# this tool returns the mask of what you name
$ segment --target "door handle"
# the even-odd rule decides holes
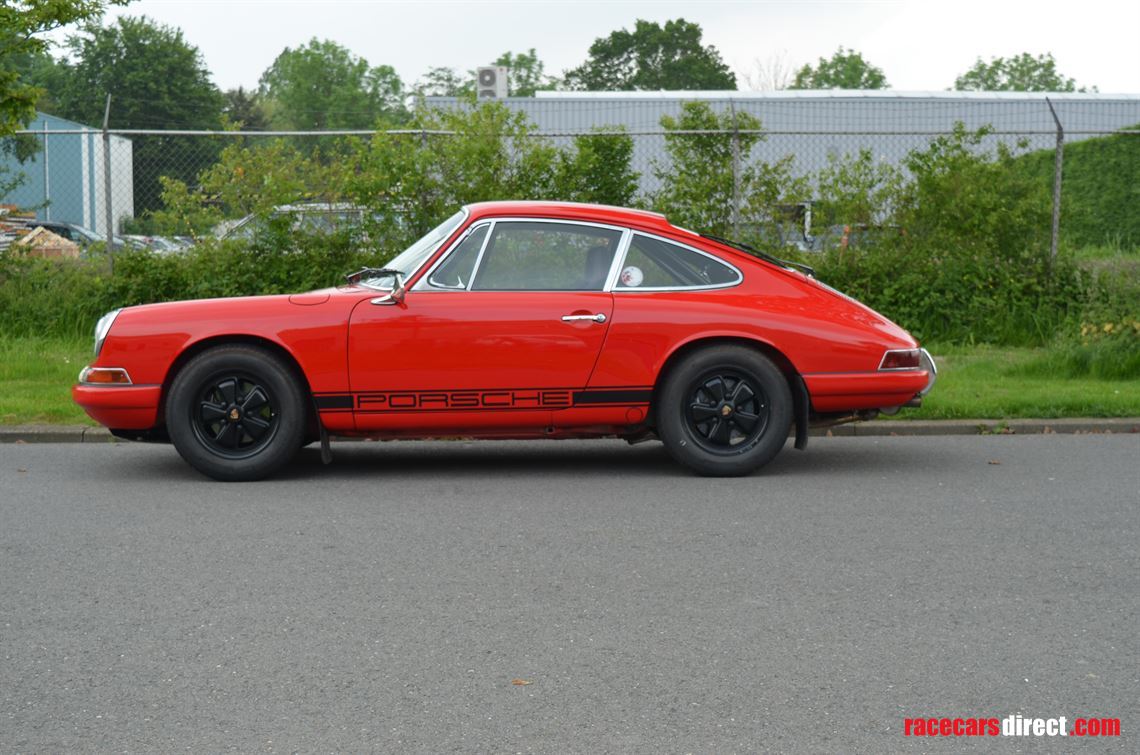
[[[563,322],[586,321],[592,321],[598,323],[603,323],[607,320],[606,315],[602,313],[591,315],[565,315],[561,318]]]

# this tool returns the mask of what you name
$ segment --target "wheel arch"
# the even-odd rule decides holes
[[[193,358],[206,351],[220,346],[235,345],[254,346],[263,348],[281,358],[293,373],[306,397],[307,416],[306,425],[308,433],[316,433],[319,429],[319,418],[314,403],[312,389],[304,372],[295,356],[285,347],[279,343],[265,337],[248,334],[227,334],[208,337],[191,343],[178,354],[167,371],[162,384],[157,415],[160,421],[164,423],[165,411],[170,388],[177,375]]]
[[[705,348],[728,345],[742,346],[758,352],[772,361],[783,374],[793,398],[793,414],[796,431],[795,448],[806,449],[809,420],[811,410],[809,393],[801,375],[787,355],[771,344],[756,338],[736,335],[718,335],[697,338],[680,345],[671,352],[658,372],[654,383],[652,405],[656,405],[658,395],[670,373],[691,354]]]

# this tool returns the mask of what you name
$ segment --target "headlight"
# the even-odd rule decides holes
[[[95,334],[94,355],[98,357],[104,341],[121,309],[115,309],[102,316],[98,321],[95,327]]]

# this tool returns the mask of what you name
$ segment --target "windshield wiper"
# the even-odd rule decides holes
[[[346,281],[350,284],[360,284],[370,288],[376,289],[376,287],[361,283],[362,279],[386,276],[393,276],[399,281],[404,274],[403,271],[390,268],[379,268],[365,267],[345,275]]]
[[[709,234],[700,234],[704,237],[746,252],[773,264],[789,268],[797,269],[810,277],[815,277],[815,270],[808,265],[783,259],[762,251],[745,243]]]

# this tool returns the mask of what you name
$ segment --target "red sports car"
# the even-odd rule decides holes
[[[399,438],[459,435],[484,438],[569,438],[615,436],[634,441],[658,437],[677,461],[706,475],[742,475],[761,467],[783,448],[794,423],[796,448],[806,446],[808,424],[826,424],[918,404],[937,376],[932,359],[908,333],[871,309],[813,279],[811,271],[732,242],[676,227],[660,214],[616,207],[549,202],[491,202],[465,206],[382,268],[357,271],[340,287],[300,294],[176,302],[129,307],[104,315],[95,329],[95,361],[83,370],[72,396],[93,418],[124,438],[170,441],[193,467],[218,480],[250,480],[266,477],[287,464],[304,444],[320,440],[327,460],[329,435]]]

